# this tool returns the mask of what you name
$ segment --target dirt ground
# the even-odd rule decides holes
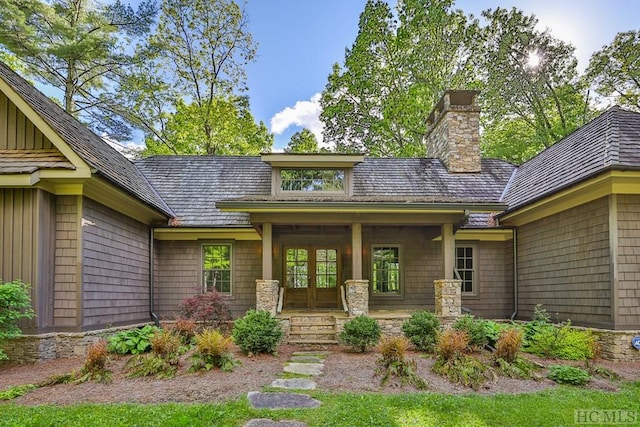
[[[68,405],[80,403],[104,403],[127,402],[149,403],[176,402],[194,403],[217,402],[239,398],[250,391],[257,391],[268,385],[283,372],[283,367],[294,351],[306,350],[290,345],[279,346],[277,356],[263,355],[248,357],[236,350],[234,355],[242,363],[229,373],[216,370],[199,374],[187,373],[189,364],[185,357],[175,378],[162,380],[151,378],[127,379],[122,369],[128,358],[113,359],[108,366],[114,374],[112,383],[107,384],[90,382],[79,384],[65,384],[40,388],[11,401],[21,405]],[[375,375],[376,362],[380,357],[374,350],[363,354],[351,352],[347,347],[329,347],[330,354],[326,357],[324,371],[316,380],[318,390],[330,392],[380,392],[389,393],[416,392],[415,388],[393,380],[383,387],[380,386],[380,377]],[[551,380],[517,380],[498,376],[496,381],[488,382],[478,391],[452,384],[442,377],[430,371],[434,360],[417,352],[410,352],[407,356],[417,362],[417,373],[425,379],[429,385],[428,391],[453,394],[474,393],[488,394],[533,392],[556,386]],[[81,368],[84,360],[77,358],[53,360],[29,365],[0,366],[0,391],[12,386],[39,382],[53,375],[67,373]],[[620,362],[596,361],[595,365],[607,367],[621,376],[620,382],[594,378],[587,387],[611,391],[619,390],[622,381],[636,381],[640,379],[640,362]],[[550,361],[527,356],[546,366],[561,363],[580,366],[579,362]]]

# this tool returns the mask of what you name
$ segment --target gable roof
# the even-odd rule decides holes
[[[76,119],[0,61],[0,78],[15,91],[37,115],[43,119],[49,127],[69,145],[78,156],[94,169],[95,173],[169,217],[173,216],[172,212],[132,162],[123,156]]]
[[[640,113],[631,112],[614,106],[593,120],[542,152],[535,157],[519,166],[505,190],[503,201],[509,205],[509,212],[534,202],[610,169],[640,169]]]
[[[353,168],[353,195],[307,196],[280,194],[273,196],[271,192],[271,166],[257,157],[177,156],[156,156],[137,161],[136,164],[176,214],[181,226],[250,226],[249,214],[242,212],[224,212],[219,209],[218,203],[236,202],[242,204],[265,206],[286,203],[296,204],[355,205],[361,206],[390,203],[407,207],[413,204],[433,204],[461,206],[479,204],[485,205],[494,204],[499,211],[501,194],[515,167],[509,163],[497,160],[483,160],[481,174],[449,174],[440,160],[415,158],[367,158]]]

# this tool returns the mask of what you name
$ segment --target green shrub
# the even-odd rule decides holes
[[[283,337],[283,332],[281,323],[268,312],[264,311],[249,310],[245,316],[236,320],[233,326],[232,334],[234,341],[244,353],[267,353],[272,354],[276,352],[277,348]]]
[[[33,384],[25,384],[23,385],[19,385],[10,387],[6,390],[0,391],[0,401],[5,400],[11,400],[26,394],[35,389],[39,387]]]
[[[585,370],[576,367],[561,365],[553,365],[549,367],[548,378],[560,384],[583,385],[590,381],[591,377]]]
[[[510,361],[500,358],[495,358],[495,364],[499,373],[504,376],[519,379],[528,379],[532,378],[536,380],[541,379],[540,375],[535,372],[539,369],[533,362],[521,357],[517,357]]]
[[[114,353],[123,355],[126,354],[139,354],[151,350],[151,339],[156,332],[160,329],[151,325],[147,325],[143,327],[135,329],[121,331],[111,336],[108,340],[108,351]]]
[[[585,360],[594,358],[598,352],[597,340],[590,330],[579,330],[571,328],[571,322],[568,321],[558,326],[548,324],[536,324],[534,328],[529,328],[530,334],[523,351],[548,358],[557,358],[567,360]]]
[[[339,338],[344,343],[351,346],[359,352],[365,352],[368,347],[375,346],[379,341],[381,334],[381,329],[378,323],[375,319],[364,315],[360,315],[348,321],[344,325],[344,329],[340,334]]]
[[[18,280],[5,283],[0,283],[0,344],[5,339],[17,337],[21,334],[21,330],[17,324],[18,320],[24,318],[30,319],[36,315],[31,307],[31,303],[28,285]],[[0,347],[0,360],[5,360],[9,358],[4,351]]]
[[[151,376],[163,379],[173,378],[177,370],[177,366],[169,363],[166,359],[156,354],[138,354],[127,361],[125,368],[128,378],[143,377]]]
[[[189,371],[195,371],[204,370],[208,371],[215,367],[219,368],[223,371],[228,372],[232,371],[237,363],[234,359],[230,349],[233,342],[232,338],[225,336],[217,330],[206,329],[195,336],[196,350],[191,359],[192,365]]]
[[[495,374],[491,368],[475,357],[468,355],[458,355],[449,359],[439,357],[434,364],[432,371],[444,376],[450,381],[455,384],[460,384],[476,390],[488,379],[495,379]]]
[[[472,346],[482,347],[487,344],[494,344],[498,338],[499,334],[499,327],[495,322],[487,320],[474,318],[472,315],[467,314],[457,319],[452,326],[453,330],[466,331],[469,337],[469,344]]]
[[[440,329],[440,322],[438,318],[434,313],[427,311],[417,311],[412,314],[410,319],[408,319],[403,323],[402,328],[404,334],[416,348],[422,351],[432,352],[437,339],[437,335]]]

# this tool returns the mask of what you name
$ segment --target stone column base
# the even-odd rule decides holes
[[[438,316],[460,316],[462,313],[461,290],[461,285],[462,281],[457,279],[439,279],[434,281],[435,293],[435,314]]]
[[[346,295],[349,317],[353,317],[361,315],[368,315],[369,285],[369,280],[358,280],[352,279],[345,282],[346,288]]]
[[[256,279],[256,311],[264,310],[269,312],[274,317],[277,313],[278,300],[279,292],[279,282],[276,280],[272,280]]]

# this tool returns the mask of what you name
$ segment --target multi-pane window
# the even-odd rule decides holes
[[[286,287],[296,289],[309,287],[309,254],[307,249],[297,248],[290,248],[286,250]]]
[[[345,173],[344,169],[309,169],[299,168],[291,169],[285,168],[280,170],[281,184],[281,191],[288,191],[313,192],[345,192]]]
[[[316,249],[316,288],[337,288],[338,267],[337,254],[337,249]]]
[[[202,246],[203,254],[203,286],[205,293],[214,290],[221,293],[231,294],[231,244],[208,244]]]
[[[456,247],[456,277],[462,281],[461,288],[463,293],[474,293],[474,271],[473,248],[468,246],[463,246],[461,247]]]
[[[384,295],[400,295],[400,269],[399,248],[395,246],[374,246],[372,250],[372,286],[373,294]]]

